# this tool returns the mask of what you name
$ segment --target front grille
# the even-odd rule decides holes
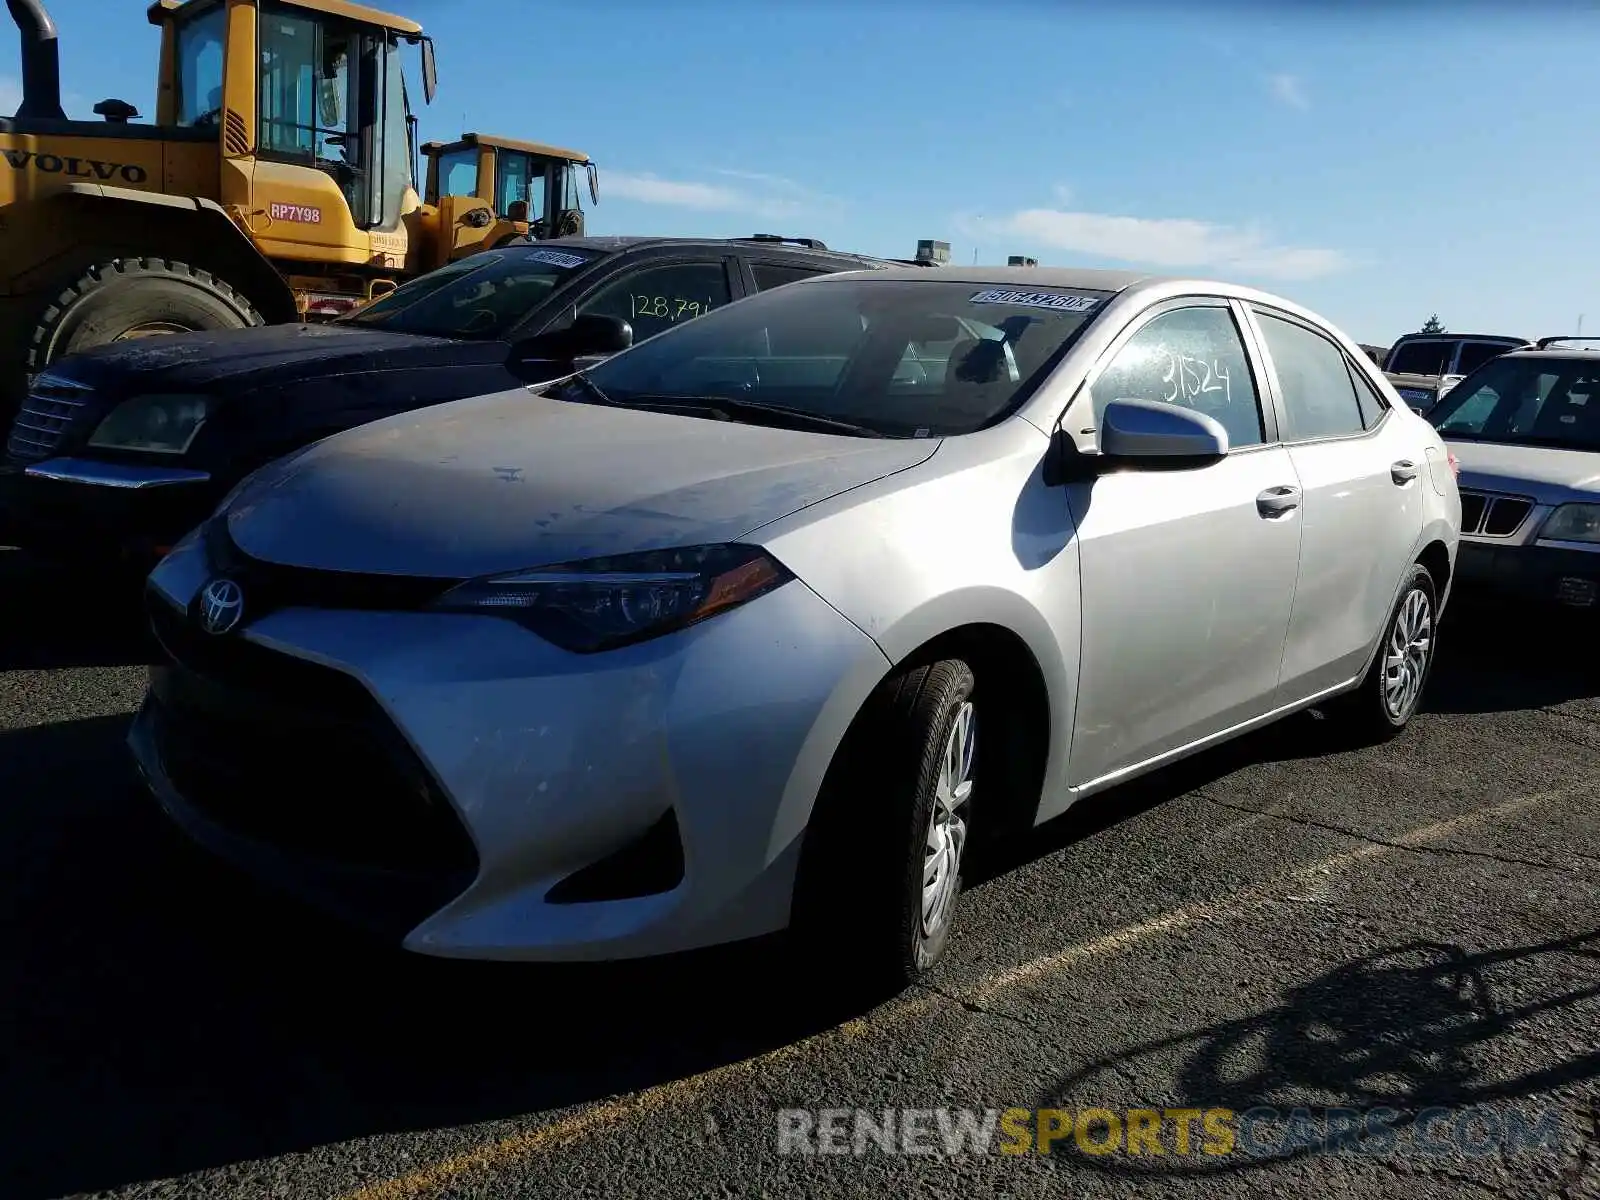
[[[1515,497],[1502,497],[1496,499],[1491,505],[1484,522],[1483,531],[1488,536],[1509,536],[1515,533],[1526,519],[1533,507],[1532,501]]]
[[[24,465],[40,461],[53,455],[85,416],[92,389],[86,385],[41,374],[34,381],[13,424],[7,445],[7,457],[14,463]]]
[[[477,855],[468,833],[426,769],[375,700],[357,680],[338,671],[233,637],[188,632],[184,618],[158,597],[150,597],[154,626],[170,661],[152,668],[150,693],[155,709],[154,731],[164,771],[185,801],[225,828],[246,837],[326,863],[395,872],[431,880],[437,889],[428,902],[437,907],[471,882]]]
[[[293,607],[379,611],[409,611],[423,608],[463,580],[459,578],[442,578],[332,571],[272,563],[247,555],[229,536],[225,514],[209,520],[202,530],[205,554],[212,571],[236,581],[245,595],[246,619],[253,620],[272,610]]]
[[[1534,508],[1535,502],[1528,497],[1462,490],[1460,494],[1462,503],[1462,533],[1493,537],[1509,537],[1519,530]]]

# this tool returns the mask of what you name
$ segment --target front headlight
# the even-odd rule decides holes
[[[1544,524],[1539,533],[1539,539],[1581,542],[1600,542],[1600,504],[1567,504],[1556,509]]]
[[[550,642],[574,653],[591,653],[653,638],[691,625],[756,598],[792,579],[790,572],[756,546],[723,544],[641,553],[569,563],[471,581],[454,587],[431,606],[436,610],[496,615],[513,620]]]
[[[120,404],[100,422],[89,441],[89,446],[97,448],[179,454],[186,452],[208,416],[209,402],[206,396],[171,394],[152,394],[134,397]]]

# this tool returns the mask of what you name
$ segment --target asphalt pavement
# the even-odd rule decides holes
[[[586,970],[435,962],[363,944],[201,857],[168,830],[134,781],[122,744],[150,654],[126,595],[95,580],[41,575],[0,551],[0,833],[5,1011],[0,1012],[0,1197],[319,1197],[1150,1196],[1600,1196],[1600,674],[1595,625],[1504,611],[1451,613],[1424,712],[1404,737],[1381,749],[1342,751],[1308,714],[1080,807],[975,872],[947,964],[932,982],[870,1010],[839,1012],[802,988],[776,995],[781,942],[685,962]],[[984,1152],[943,1140],[1000,1113]],[[1112,1141],[1153,1118],[1161,1153]],[[1233,1144],[1203,1149],[1201,1127],[1220,1109]],[[1363,1138],[1328,1139],[1338,1113],[1356,1115]],[[1042,1123],[1064,1132],[1046,1154],[1028,1136]],[[1188,1150],[1174,1139],[1196,1109]]]

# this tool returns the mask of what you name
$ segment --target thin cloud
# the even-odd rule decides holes
[[[1301,280],[1322,277],[1348,269],[1352,262],[1343,252],[1334,249],[1280,245],[1257,229],[1227,226],[1186,218],[1149,218],[1038,208],[1018,212],[994,221],[986,232],[1000,231],[1018,240],[1079,254],[1168,270],[1208,269],[1276,279]]]
[[[1311,106],[1302,81],[1296,75],[1288,73],[1276,73],[1269,77],[1268,82],[1271,93],[1280,102],[1296,109],[1305,110]]]
[[[836,200],[784,177],[760,172],[718,168],[713,173],[723,178],[739,180],[742,186],[704,181],[666,179],[650,173],[608,172],[603,182],[609,194],[640,203],[713,212],[743,213],[779,219],[818,213],[822,209],[837,207]]]

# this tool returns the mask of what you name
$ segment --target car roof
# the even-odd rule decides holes
[[[681,237],[646,235],[588,235],[536,240],[530,238],[511,243],[515,247],[528,248],[547,246],[611,252],[662,247],[712,247],[725,249],[737,247],[769,253],[815,256],[866,263],[876,263],[890,261],[863,254],[829,248],[820,245],[808,246],[796,240],[783,241],[772,239],[745,237],[718,238],[712,237]]]
[[[1549,347],[1542,349],[1532,348],[1512,351],[1500,358],[1582,361],[1588,361],[1600,358],[1600,347],[1590,349],[1571,347]]]
[[[1396,346],[1402,342],[1411,343],[1421,341],[1484,341],[1523,345],[1529,344],[1529,340],[1510,335],[1499,334],[1459,333],[1446,331],[1441,333],[1424,333],[1416,332],[1403,335],[1395,342]]]
[[[1093,268],[1016,266],[994,267],[944,265],[935,268],[893,266],[872,271],[871,279],[887,281],[945,281],[980,287],[1003,287],[1019,290],[1035,287],[1104,292],[1136,304],[1142,301],[1157,302],[1189,295],[1211,295],[1265,305],[1313,321],[1333,330],[1338,328],[1327,318],[1284,296],[1245,285],[1214,278],[1156,274]],[[816,286],[863,276],[856,272],[843,272],[797,281],[787,287]]]
[[[995,267],[942,265],[934,268],[922,266],[895,266],[876,273],[875,277],[891,280],[941,280],[979,285],[1029,285],[1118,293],[1138,284],[1175,281],[1177,277],[1157,276],[1148,273],[1084,268],[1019,266]]]

